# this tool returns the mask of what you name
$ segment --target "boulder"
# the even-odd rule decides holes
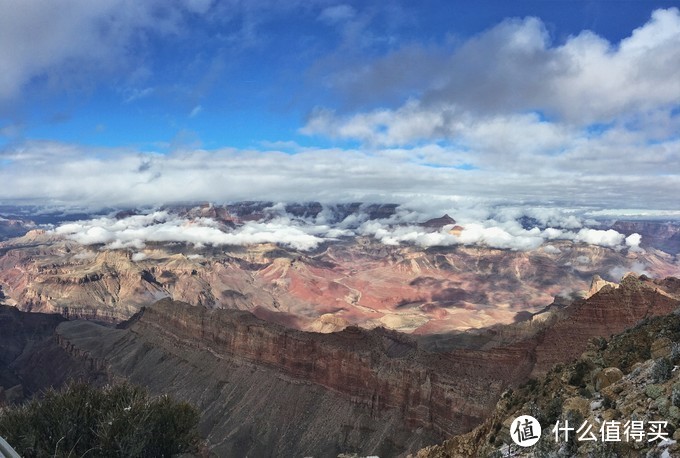
[[[599,391],[615,383],[623,378],[623,373],[619,368],[615,367],[609,367],[600,371],[595,375],[594,380],[594,385],[596,390]]]
[[[590,403],[587,399],[580,397],[573,397],[566,400],[563,404],[563,412],[567,412],[571,410],[577,411],[585,418],[589,417],[590,411]]]
[[[671,352],[672,342],[668,337],[662,337],[655,340],[652,344],[650,349],[652,358],[656,359],[669,356]]]

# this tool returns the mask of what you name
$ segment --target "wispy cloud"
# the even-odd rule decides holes
[[[196,105],[191,111],[189,114],[189,117],[192,118],[196,117],[199,113],[200,114],[203,109],[201,105]]]
[[[0,2],[0,60],[3,64],[3,70],[0,76],[0,101],[16,97],[30,81],[39,78],[50,80],[55,84],[91,84],[92,77],[131,69],[137,56],[129,53],[131,47],[142,53],[142,42],[138,40],[142,31],[163,36],[177,32],[181,24],[183,8],[178,4],[170,4],[161,1],[137,2],[125,0],[105,0],[94,2],[75,0],[58,3],[28,0],[20,3]]]

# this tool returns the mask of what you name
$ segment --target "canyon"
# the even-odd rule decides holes
[[[384,327],[402,332],[426,335],[520,322],[556,300],[564,302],[586,294],[593,275],[602,275],[615,282],[630,269],[657,278],[680,275],[677,255],[654,247],[672,248],[678,231],[664,224],[628,222],[622,236],[637,230],[650,235],[650,245],[643,234],[643,249],[594,245],[576,240],[551,240],[531,250],[499,249],[481,244],[423,247],[407,243],[391,244],[367,235],[339,236],[306,250],[269,242],[241,246],[177,242],[145,241],[142,246],[110,246],[64,235],[57,230],[25,227],[25,234],[0,242],[0,291],[6,303],[27,311],[59,313],[68,318],[84,318],[119,322],[127,319],[144,306],[166,297],[210,308],[249,310],[260,318],[300,330],[332,333],[351,325],[368,329]],[[250,204],[227,208],[211,206],[174,208],[173,218],[183,218],[178,231],[198,230],[206,221],[223,235],[266,217],[264,204]],[[461,231],[449,215],[408,227],[394,226],[394,230],[421,230],[427,236],[440,236]],[[378,206],[365,209],[363,218],[383,218],[395,212],[393,207]],[[293,215],[319,214],[319,207],[311,206],[288,206]],[[125,225],[131,219],[149,217],[118,212],[111,225]],[[354,207],[340,207],[338,218],[351,218]],[[160,223],[133,230],[169,230]],[[85,234],[103,230],[95,227]],[[136,238],[129,243],[143,243]]]
[[[677,227],[661,222],[617,222],[580,232],[541,226],[539,221],[526,218],[496,227],[463,226],[450,215],[399,222],[396,206],[339,206],[332,209],[311,204],[288,206],[272,217],[270,203],[243,203],[236,206],[180,206],[153,212],[122,211],[90,219],[35,223],[8,215],[0,250],[0,403],[15,404],[75,378],[99,385],[125,380],[194,404],[201,411],[200,433],[217,456],[335,456],[344,453],[402,456],[474,429],[489,417],[503,393],[580,356],[592,338],[607,338],[645,319],[670,313],[680,306],[680,273],[675,242]],[[501,238],[459,244],[474,229]],[[443,240],[446,244],[422,246],[416,240]],[[347,226],[348,219],[362,219],[361,226]],[[492,244],[517,244],[518,248],[499,248]]]
[[[382,328],[367,330],[351,326],[340,332],[326,334],[301,331],[264,321],[246,311],[211,309],[165,299],[144,307],[129,320],[116,327],[85,320],[66,320],[53,315],[45,329],[44,343],[65,363],[60,373],[64,377],[70,373],[96,380],[128,380],[147,387],[156,393],[167,393],[195,404],[202,413],[200,428],[214,452],[223,455],[313,454],[331,457],[343,452],[394,456],[411,452],[470,430],[485,420],[503,392],[547,371],[554,363],[569,361],[584,351],[591,337],[609,337],[648,317],[665,315],[680,307],[680,279],[653,280],[629,275],[617,286],[604,285],[590,297],[537,314],[528,321],[464,333],[439,336],[407,335]],[[30,379],[41,380],[40,371],[50,374],[55,366],[45,365],[44,357],[32,361]],[[24,359],[45,353],[27,345],[19,352]],[[3,312],[30,319],[37,314],[27,314],[5,307]],[[22,360],[16,357],[5,366],[14,367]]]

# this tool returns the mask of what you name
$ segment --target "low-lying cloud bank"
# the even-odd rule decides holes
[[[638,250],[641,239],[640,234],[633,234],[627,238],[623,234],[611,229],[605,230],[582,228],[578,232],[552,228],[540,229],[536,227],[528,230],[523,228],[518,224],[499,223],[495,221],[486,221],[482,223],[471,223],[456,231],[452,231],[453,226],[447,226],[436,232],[427,231],[420,227],[414,226],[390,227],[376,221],[372,221],[364,224],[360,227],[358,232],[363,235],[370,235],[388,245],[396,245],[402,243],[411,243],[424,248],[435,246],[478,245],[494,248],[522,251],[528,251],[536,249],[547,241],[554,240],[567,240],[617,249],[628,248]],[[553,246],[548,252],[558,253]]]
[[[437,246],[472,245],[521,251],[534,250],[545,244],[546,253],[558,254],[561,250],[547,242],[565,240],[616,249],[640,250],[641,235],[637,234],[626,236],[612,229],[598,229],[584,226],[588,221],[583,222],[573,214],[561,214],[553,209],[535,209],[522,212],[505,208],[492,214],[498,219],[485,218],[479,219],[478,215],[490,215],[490,210],[469,210],[454,214],[460,219],[458,224],[447,224],[441,227],[427,227],[422,225],[431,215],[400,207],[396,208],[391,216],[379,218],[371,217],[365,208],[339,218],[333,207],[326,206],[314,216],[296,217],[286,212],[285,206],[278,204],[265,209],[263,218],[257,221],[241,221],[233,227],[211,218],[180,216],[170,211],[154,211],[147,214],[122,217],[105,217],[66,223],[55,228],[53,232],[84,245],[102,244],[106,249],[143,249],[147,243],[185,243],[197,246],[242,246],[266,243],[273,243],[303,251],[315,249],[323,243],[343,237],[368,236],[386,245],[412,244],[424,248]],[[528,214],[540,217],[529,220],[534,226],[525,220],[524,227],[519,221]],[[545,227],[546,222],[552,222],[557,227]],[[144,255],[136,254],[136,260],[142,260]]]
[[[314,229],[308,227],[306,232],[300,226],[284,220],[275,220],[264,222],[250,222],[232,231],[223,228],[214,220],[207,218],[200,218],[193,220],[182,218],[164,211],[159,211],[146,215],[136,215],[121,219],[109,218],[101,218],[64,224],[56,228],[55,232],[84,245],[103,244],[109,249],[135,248],[140,249],[150,242],[178,242],[192,244],[196,246],[249,245],[264,243],[275,243],[301,250],[310,250],[319,245],[324,239],[313,235]]]

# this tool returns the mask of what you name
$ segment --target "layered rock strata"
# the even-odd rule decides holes
[[[545,373],[555,362],[566,362],[582,353],[591,337],[608,337],[649,316],[666,314],[679,306],[677,278],[655,282],[630,276],[616,289],[606,286],[587,300],[578,301],[555,313],[553,319],[517,324],[522,331],[499,328],[493,331],[498,337],[480,345],[428,352],[412,337],[378,328],[369,332],[352,326],[338,333],[322,334],[298,331],[258,319],[248,312],[195,307],[165,299],[144,309],[121,329],[106,328],[91,322],[65,322],[58,326],[59,342],[75,356],[85,354],[91,360],[103,365],[112,377],[121,377],[195,403],[203,412],[201,429],[219,455],[329,455],[345,452],[394,456],[473,428],[485,419],[506,387],[517,386],[531,376]]]

